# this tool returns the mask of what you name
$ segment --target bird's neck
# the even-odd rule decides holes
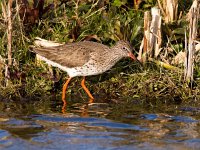
[[[119,50],[119,47],[115,46],[114,46],[111,51],[112,55],[114,55],[116,59],[119,59],[123,58],[123,54],[121,50]]]

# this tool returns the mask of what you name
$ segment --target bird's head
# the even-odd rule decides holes
[[[138,60],[137,59],[132,52],[132,48],[129,42],[121,40],[117,42],[115,46],[120,52],[121,53],[123,57],[129,57],[134,60]]]

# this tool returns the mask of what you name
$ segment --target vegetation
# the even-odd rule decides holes
[[[35,60],[35,55],[29,51],[29,46],[33,44],[34,39],[38,36],[45,39],[55,41],[62,43],[73,42],[84,40],[93,40],[110,46],[120,39],[127,40],[133,45],[135,54],[138,55],[143,35],[144,30],[143,26],[144,12],[154,6],[158,6],[158,1],[154,0],[150,0],[138,1],[138,3],[132,1],[118,0],[109,1],[105,0],[93,1],[88,0],[82,1],[60,1],[54,2],[41,0],[29,1],[23,0],[21,1],[13,1],[12,10],[12,65],[8,67],[8,73],[5,74],[8,54],[7,47],[8,42],[7,37],[7,23],[6,8],[7,4],[4,0],[1,4],[0,13],[0,90],[0,99],[13,100],[36,100],[56,94],[60,99],[62,85],[66,78],[67,74],[54,67],[53,75],[46,64],[39,63]],[[126,60],[120,62],[110,71],[104,74],[89,78],[87,83],[88,87],[95,96],[99,102],[103,99],[118,103],[117,99],[125,99],[128,101],[134,99],[149,101],[161,100],[162,102],[171,101],[177,102],[191,100],[197,100],[200,98],[199,85],[200,72],[198,52],[196,55],[196,59],[194,75],[194,81],[192,85],[184,82],[184,71],[183,64],[172,64],[175,57],[180,51],[184,51],[184,32],[188,25],[186,16],[193,2],[179,1],[178,13],[176,19],[170,22],[166,22],[162,19],[162,50],[157,58],[157,61],[147,61],[142,65]],[[77,77],[71,84],[67,92],[74,94],[69,94],[72,98],[85,96],[81,88],[77,89],[80,81]],[[159,65],[161,61],[173,65],[174,69],[167,69]]]

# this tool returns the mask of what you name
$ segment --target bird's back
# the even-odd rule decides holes
[[[106,53],[110,49],[109,47],[99,43],[88,41],[85,41],[81,42],[71,43],[59,46],[44,48],[43,47],[39,48],[36,47],[32,48],[32,50],[41,56],[46,58],[47,59],[55,62],[59,64],[67,67],[70,68],[83,66],[86,62],[88,62],[92,55],[100,55]]]

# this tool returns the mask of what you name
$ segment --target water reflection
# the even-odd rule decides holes
[[[87,112],[88,106],[88,105],[93,103],[94,101],[95,100],[90,98],[89,97],[88,104],[84,105],[84,109],[82,111],[82,116],[88,116],[88,112],[87,114],[88,110]],[[63,114],[66,113],[67,103],[66,99],[62,99],[63,102],[62,111]]]
[[[60,105],[58,110],[52,110],[46,106],[53,106],[51,105],[45,105],[42,112],[41,104],[39,105],[23,106],[23,113],[18,113],[9,105],[10,109],[5,108],[9,106],[0,107],[4,108],[0,113],[0,148],[3,149],[46,149],[124,149],[182,149],[200,149],[200,127],[198,115],[194,116],[193,112],[189,113],[188,108],[187,111],[177,108],[176,114],[172,113],[171,109],[173,110],[172,106],[166,109],[152,110],[142,107],[139,103],[138,105],[129,103],[129,104],[112,105],[105,103],[96,103],[77,103],[66,106],[64,113],[60,113]],[[29,107],[33,109],[25,109]],[[21,108],[17,105],[18,108]]]

